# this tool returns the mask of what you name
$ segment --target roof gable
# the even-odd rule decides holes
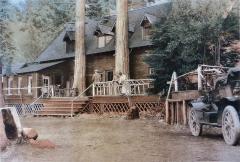
[[[163,4],[157,5],[143,8],[129,11],[129,31],[132,33],[129,39],[129,48],[133,48],[151,45],[151,41],[142,40],[141,23],[145,16],[150,22],[154,23],[161,20],[161,18],[166,17],[171,9],[171,3],[165,3]],[[112,39],[106,46],[102,48],[98,48],[98,43],[97,38],[94,33],[98,31],[104,34],[112,34],[113,29],[116,22],[116,14],[111,16],[107,16],[102,20],[98,22],[90,19],[86,18],[85,37],[86,50],[86,54],[94,54],[106,52],[110,52],[115,50],[115,39]],[[41,54],[36,60],[36,62],[43,62],[56,60],[60,60],[74,57],[74,53],[66,54],[66,45],[64,41],[67,39],[71,40],[75,40],[75,24],[71,22],[65,25],[65,29],[61,33]]]
[[[143,26],[144,25],[144,21],[147,21],[151,24],[155,24],[157,22],[158,18],[156,16],[149,14],[146,13],[143,17],[142,22],[141,20],[140,25]]]

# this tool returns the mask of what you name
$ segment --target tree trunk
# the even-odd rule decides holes
[[[129,57],[128,38],[128,0],[117,0],[117,14],[116,33],[116,47],[115,66],[115,72],[117,73],[121,72],[129,77]]]
[[[2,75],[0,75],[0,108],[4,107],[5,105],[3,92],[2,79]]]
[[[85,0],[76,0],[76,21],[75,44],[75,60],[74,79],[73,88],[78,90],[79,93],[81,93],[85,90],[86,86],[86,81],[85,76],[86,70],[86,66],[85,47],[85,5]]]
[[[238,0],[229,0],[229,3],[227,7],[224,12],[223,17],[224,19],[228,17],[229,14],[232,10],[237,1]]]
[[[3,57],[0,57],[0,74],[1,72],[0,77],[0,108],[5,106],[4,98],[2,80],[3,66],[3,62],[2,64]]]

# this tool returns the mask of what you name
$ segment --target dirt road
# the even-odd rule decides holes
[[[49,139],[59,146],[53,150],[42,150],[25,144],[12,148],[11,157],[3,156],[0,161],[3,162],[74,162],[150,162],[173,161],[240,161],[240,146],[234,147],[227,146],[224,142],[220,134],[210,133],[201,137],[192,137],[187,129],[182,129],[170,127],[156,121],[143,120],[129,121],[121,119],[75,118],[73,119],[47,118],[28,118],[21,121],[25,127],[32,127],[38,130],[40,139]]]

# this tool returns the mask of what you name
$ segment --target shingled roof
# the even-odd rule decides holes
[[[152,45],[151,41],[146,40],[142,40],[141,23],[144,17],[148,17],[152,22],[160,21],[162,17],[166,17],[171,9],[171,3],[166,3],[162,4],[129,11],[129,31],[132,32],[131,36],[129,39],[129,48],[134,48]],[[86,19],[85,43],[86,43],[86,55],[94,54],[98,54],[106,52],[110,52],[115,50],[115,41],[113,38],[104,48],[98,48],[97,38],[94,34],[97,29],[106,34],[114,29],[116,22],[116,15],[111,16],[106,16],[103,20],[97,21]],[[50,44],[48,48],[46,48],[36,60],[36,62],[41,62],[54,61],[66,59],[74,57],[74,53],[66,54],[66,46],[64,40],[68,39],[75,40],[75,23],[70,23],[65,26],[65,30]]]

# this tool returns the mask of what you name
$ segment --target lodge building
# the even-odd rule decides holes
[[[4,93],[6,96],[17,95],[36,98],[41,94],[40,87],[57,86],[61,89],[65,89],[65,96],[70,96],[70,89],[72,88],[74,71],[75,31],[75,23],[67,23],[64,30],[60,33],[40,55],[34,62],[25,64],[19,69],[10,75],[4,76],[3,83]],[[151,41],[151,29],[156,22],[160,22],[168,15],[170,8],[170,3],[165,3],[163,4],[132,10],[128,12],[129,19],[129,28],[128,26],[129,41],[130,79],[147,79],[155,70],[149,66],[143,61],[147,54],[147,51],[154,48]],[[87,85],[90,85],[92,81],[91,79],[95,69],[99,71],[104,82],[113,80],[115,68],[115,35],[116,15],[102,17],[100,21],[91,20],[86,17],[85,37],[86,59],[86,81]]]

